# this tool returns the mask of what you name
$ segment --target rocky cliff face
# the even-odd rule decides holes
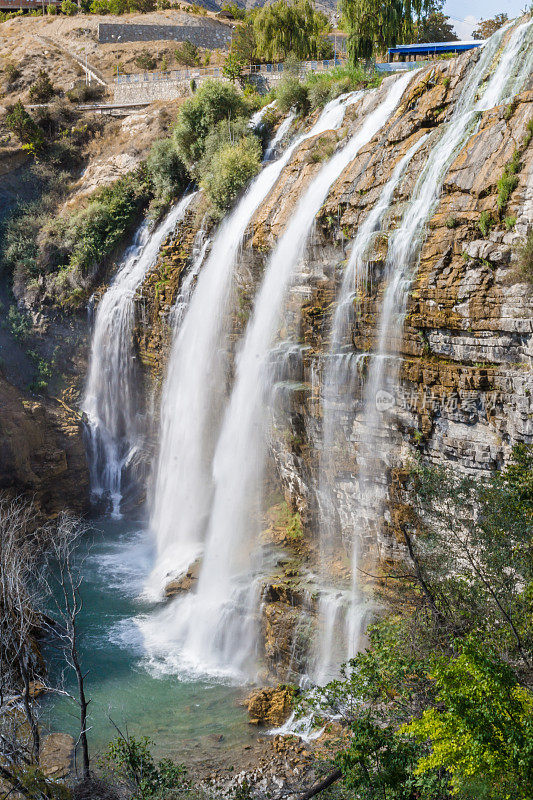
[[[29,499],[33,499],[38,509],[47,516],[53,516],[66,507],[81,513],[87,509],[89,493],[89,479],[82,433],[81,423],[75,414],[47,403],[24,399],[20,392],[0,376],[0,489],[16,495],[24,494]]]
[[[301,528],[298,535],[278,535],[273,539],[287,553],[265,590],[262,608],[265,655],[271,672],[284,679],[298,668],[299,639],[308,635],[300,619],[314,615],[313,591],[306,581],[316,559],[318,465],[322,436],[321,384],[333,311],[353,237],[401,158],[425,133],[429,135],[410,162],[388,210],[384,233],[376,235],[372,245],[369,279],[355,299],[359,313],[353,315],[350,345],[344,356],[357,364],[335,400],[342,430],[336,435],[334,467],[328,476],[335,502],[338,554],[333,570],[347,577],[346,559],[354,534],[362,538],[364,554],[375,563],[405,556],[398,533],[406,498],[403,487],[406,470],[416,457],[482,476],[505,461],[514,442],[533,440],[532,380],[531,375],[533,292],[516,271],[516,247],[527,235],[533,220],[533,148],[530,143],[533,97],[531,82],[514,102],[482,113],[478,127],[449,167],[437,208],[428,225],[417,271],[411,284],[401,340],[390,344],[401,357],[398,388],[380,435],[389,443],[386,460],[377,451],[371,468],[377,490],[370,498],[362,493],[357,478],[365,435],[363,405],[368,365],[359,355],[373,349],[387,278],[384,272],[388,233],[396,227],[432,145],[444,129],[450,111],[468,75],[468,68],[476,52],[422,70],[413,80],[400,107],[383,130],[357,156],[332,189],[319,216],[313,240],[290,293],[280,342],[290,340],[294,346],[285,360],[287,383],[281,404],[273,411],[270,473],[287,503],[286,531],[294,532],[293,515],[297,514]],[[305,143],[295,154],[254,219],[236,278],[232,345],[238,341],[269,252],[321,162],[351,134],[380,97],[380,89],[349,109],[342,128]],[[169,340],[167,316],[190,258],[199,216],[191,214],[176,239],[165,247],[159,265],[139,294],[137,331],[143,362],[159,376]],[[503,212],[498,209],[498,184],[515,151],[518,155],[517,181]]]

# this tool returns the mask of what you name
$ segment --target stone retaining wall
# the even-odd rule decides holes
[[[221,75],[215,78],[211,76],[193,76],[189,79],[175,80],[143,81],[115,84],[114,91],[114,104],[132,104],[162,100],[172,100],[188,96],[190,92],[190,85],[191,79],[195,80],[197,87],[206,80],[228,80]],[[282,77],[284,73],[262,74],[252,75],[251,79],[255,82],[259,91],[267,91],[275,85]]]
[[[120,23],[99,23],[98,28],[98,43],[111,43],[163,41],[175,41],[180,42],[189,41],[200,47],[212,50],[226,47],[231,39],[231,30],[225,25],[215,23],[203,26],[187,25],[163,25]]]

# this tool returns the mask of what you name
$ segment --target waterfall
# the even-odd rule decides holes
[[[88,420],[88,455],[92,492],[95,497],[107,497],[110,502],[112,516],[119,518],[126,470],[142,444],[143,429],[137,394],[137,372],[132,342],[135,293],[148,272],[154,265],[163,241],[183,217],[194,195],[190,194],[181,199],[171,210],[160,225],[151,233],[147,222],[143,222],[135,238],[133,246],[127,251],[121,267],[98,305],[94,325],[88,374],[82,406]]]
[[[258,605],[260,580],[256,561],[260,485],[266,446],[266,407],[272,390],[268,360],[280,319],[284,300],[297,265],[303,254],[317,214],[331,187],[363,146],[367,144],[393,114],[413,74],[392,81],[383,100],[365,117],[356,133],[321,168],[300,199],[287,227],[269,259],[262,284],[257,294],[252,315],[238,356],[235,383],[225,415],[213,461],[214,495],[204,556],[197,593],[178,602],[174,612],[176,641],[182,643],[182,660],[199,670],[241,676],[251,671],[258,625],[254,614]],[[342,108],[350,99],[345,98],[323,112],[329,119],[342,120]]]
[[[320,580],[318,652],[312,670],[314,682],[321,684],[335,676],[339,666],[355,654],[366,611],[362,607],[356,615],[348,613],[356,587],[352,586],[352,592],[341,591],[329,586],[330,560],[339,541],[335,527],[334,498],[331,483],[335,469],[335,437],[341,427],[339,405],[344,395],[344,386],[351,395],[354,375],[359,376],[361,357],[342,349],[350,346],[348,339],[354,303],[360,290],[367,283],[369,270],[368,251],[375,235],[379,229],[407,167],[416,153],[428,139],[429,134],[424,134],[417,140],[400,160],[371,210],[363,221],[352,244],[350,256],[344,274],[331,329],[329,348],[324,369],[322,400],[323,426],[319,468],[320,548],[321,561]],[[335,647],[331,646],[335,632]]]
[[[161,407],[160,448],[157,467],[151,527],[155,537],[157,551],[156,562],[146,588],[147,594],[159,597],[170,578],[183,574],[201,554],[210,511],[212,488],[211,465],[226,388],[226,330],[234,269],[246,231],[256,211],[268,195],[296,148],[305,140],[341,124],[346,106],[358,99],[359,93],[354,93],[341,100],[337,99],[328,104],[313,127],[294,141],[277,160],[267,165],[254,180],[236,207],[224,220],[216,233],[209,256],[201,271],[188,307],[180,325],[175,327]]]
[[[277,151],[284,138],[288,133],[296,115],[292,112],[287,115],[278,128],[275,135],[266,150],[263,158],[264,162],[270,161],[277,153]]]
[[[383,507],[387,491],[383,478],[392,460],[391,431],[394,419],[400,412],[397,408],[399,359],[397,353],[401,339],[409,289],[422,247],[424,229],[436,208],[445,176],[460,149],[477,128],[480,113],[501,102],[509,90],[511,74],[516,56],[530,36],[532,23],[528,21],[513,31],[496,68],[488,80],[493,60],[509,27],[498,32],[485,44],[477,62],[466,76],[462,90],[443,133],[432,148],[418,178],[398,228],[390,233],[385,272],[387,283],[382,303],[374,354],[369,357],[369,371],[363,397],[362,423],[365,434],[359,446],[358,463],[359,503],[352,556],[352,575],[356,584],[360,531],[367,531],[377,505]],[[351,614],[357,616],[360,610],[360,598],[355,584]],[[516,78],[512,83],[515,91],[519,88]],[[377,511],[378,525],[381,514]]]

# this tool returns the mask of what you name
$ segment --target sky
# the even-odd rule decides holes
[[[460,39],[470,39],[473,30],[480,19],[488,19],[501,12],[506,12],[510,18],[518,16],[523,8],[530,4],[525,0],[446,0],[444,7],[444,13],[451,17],[457,34]]]

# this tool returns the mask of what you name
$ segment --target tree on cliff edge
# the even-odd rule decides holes
[[[416,33],[416,23],[423,19],[424,15],[435,8],[435,4],[430,0],[376,0],[341,0],[340,6],[345,28],[348,33],[348,52],[350,60],[354,65],[357,61],[371,59],[376,52],[383,53],[389,48],[414,37]]]

